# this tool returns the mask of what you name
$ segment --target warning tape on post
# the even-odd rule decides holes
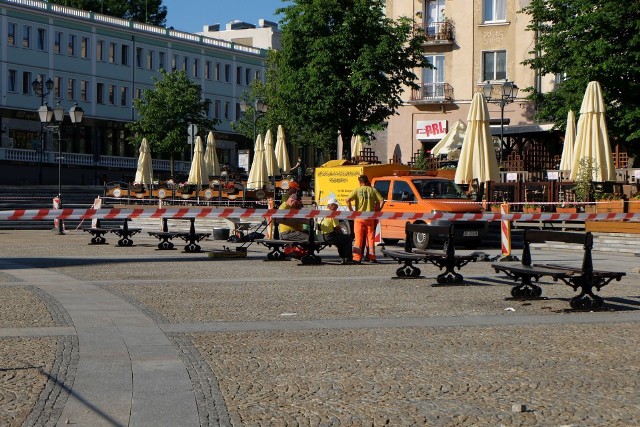
[[[294,218],[298,219],[327,218],[333,218],[345,220],[366,219],[415,221],[419,220],[474,221],[581,221],[614,220],[640,221],[640,213],[511,213],[507,214],[495,213],[446,213],[442,212],[430,213],[357,212],[309,209],[291,210],[244,208],[225,208],[189,207],[187,208],[127,209],[120,208],[106,209],[49,209],[15,210],[0,211],[0,221],[51,220],[56,219],[65,220],[104,219],[142,219],[165,218],[169,219],[192,218],[237,218],[241,219],[252,218]]]

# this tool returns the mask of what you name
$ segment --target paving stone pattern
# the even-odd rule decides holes
[[[58,237],[44,231],[2,232],[0,286],[0,426],[74,425],[131,425],[272,426],[491,426],[510,425],[640,426],[640,330],[637,257],[596,255],[596,267],[627,270],[630,274],[599,292],[608,300],[603,311],[582,314],[568,309],[568,299],[575,294],[567,285],[543,282],[544,300],[518,301],[508,298],[511,282],[490,270],[490,263],[480,262],[464,267],[466,286],[433,287],[438,269],[422,264],[424,280],[392,280],[398,265],[382,258],[379,265],[345,266],[334,265],[302,266],[296,261],[265,262],[266,249],[252,244],[246,259],[212,259],[203,254],[156,250],[155,238],[135,236],[135,246],[88,245],[89,234],[75,231]],[[115,348],[101,359],[108,366],[121,366],[134,384],[114,402],[91,401],[92,409],[70,399],[77,382],[96,392],[110,384],[90,384],[79,373],[87,343],[78,340],[77,329],[106,350],[110,342],[128,345],[128,353]],[[156,392],[136,385],[137,380],[169,390],[173,408],[154,406]],[[548,254],[535,253],[536,261],[580,261],[581,253],[554,251]],[[65,306],[46,290],[63,297],[90,325],[77,325]],[[192,406],[194,419],[163,417],[159,413]],[[82,294],[99,298],[101,304],[83,312]],[[78,421],[93,410],[102,414],[101,424]],[[96,325],[111,320],[117,327],[92,329],[91,310],[95,310]],[[137,328],[161,333],[135,342]],[[203,241],[204,250],[221,249],[227,242]],[[332,249],[322,257],[336,263],[338,254]],[[188,372],[186,390],[180,376],[180,366]],[[172,391],[163,374],[181,384]],[[511,410],[526,404],[523,413]]]

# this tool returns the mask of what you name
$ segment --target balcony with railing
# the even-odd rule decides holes
[[[442,83],[425,83],[421,84],[420,88],[416,90],[412,90],[411,98],[409,102],[411,104],[440,104],[453,102],[453,88],[450,84],[441,82]]]
[[[425,33],[426,37],[425,45],[442,45],[453,44],[455,40],[454,37],[454,27],[453,22],[449,19],[445,19],[442,21],[437,21],[423,22],[421,26]]]

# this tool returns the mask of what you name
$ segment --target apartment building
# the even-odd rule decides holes
[[[535,33],[526,30],[530,16],[517,12],[529,4],[530,0],[413,0],[399,1],[387,0],[387,16],[396,19],[402,16],[411,18],[426,31],[428,40],[424,45],[424,54],[435,68],[415,71],[419,78],[420,90],[405,92],[405,102],[398,115],[390,118],[387,131],[374,141],[373,146],[377,153],[386,153],[386,159],[399,158],[405,163],[412,161],[419,149],[429,149],[440,140],[458,119],[466,122],[472,96],[478,91],[482,91],[486,81],[499,85],[507,79],[522,89],[530,87],[537,91],[547,92],[553,88],[554,76],[539,76],[531,69],[522,65],[522,61],[530,57],[534,44]],[[531,139],[548,137],[551,125],[534,123],[534,105],[525,99],[527,94],[520,91],[514,101],[504,105],[504,139],[507,154],[513,146]],[[489,103],[493,136],[499,138],[501,131],[501,109],[499,103]],[[494,100],[500,97],[494,89]]]
[[[85,111],[81,126],[63,125],[61,129],[63,161],[62,180],[64,184],[96,183],[100,179],[116,180],[125,178],[135,173],[137,158],[136,148],[127,142],[126,124],[137,118],[131,102],[145,89],[153,87],[153,78],[160,76],[159,70],[185,70],[193,80],[201,85],[203,98],[209,102],[208,116],[222,121],[215,129],[219,158],[222,163],[237,164],[237,144],[242,138],[232,130],[230,125],[240,114],[239,98],[254,79],[264,79],[266,50],[200,35],[187,33],[52,4],[37,0],[0,0],[0,136],[0,158],[4,184],[31,184],[57,182],[58,141],[50,132],[42,132],[37,110],[44,102],[53,108],[59,101],[67,112],[75,103]],[[154,169],[159,176],[169,173],[169,159],[161,153],[154,153]],[[190,153],[186,149],[182,161],[177,163],[177,170],[188,172]],[[203,129],[201,133],[205,138],[208,131]]]

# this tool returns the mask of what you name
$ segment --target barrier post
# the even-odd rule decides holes
[[[502,220],[501,223],[501,239],[502,257],[499,261],[518,261],[517,257],[511,255],[511,222]],[[500,206],[501,214],[506,214],[510,213],[510,205],[507,203],[502,203]]]
[[[272,221],[268,219],[268,223],[266,231],[265,231],[267,240],[268,239],[272,239],[273,233],[273,223]],[[267,203],[268,210],[269,209],[274,209],[275,203],[274,199],[272,198],[268,198]]]
[[[59,235],[63,235],[65,234],[64,229],[64,224],[63,220],[59,219],[54,219],[54,229],[57,233]],[[53,209],[60,209],[61,207],[61,203],[60,198],[57,196],[53,198]]]

